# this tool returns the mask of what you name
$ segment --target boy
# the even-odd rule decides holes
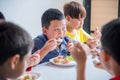
[[[87,42],[87,40],[88,40],[90,36],[81,28],[83,26],[84,20],[86,16],[86,11],[84,7],[83,8],[82,4],[79,3],[74,1],[72,1],[70,2],[65,4],[63,8],[64,9],[64,13],[66,20],[67,27],[66,25],[67,30],[66,35],[75,40],[82,42]]]
[[[27,63],[31,55],[31,52],[33,47],[33,43],[32,39],[28,33],[17,25],[9,22],[2,21],[1,23],[0,21],[0,80],[16,79],[17,78],[21,75],[22,75],[25,70],[28,66],[28,63]]]
[[[65,4],[63,8],[65,17],[66,19],[66,26],[67,30],[66,31],[66,35],[69,36],[71,39],[84,43],[88,42],[87,43],[90,48],[94,48],[95,47],[97,43],[96,42],[96,38],[97,38],[99,39],[101,35],[101,34],[98,29],[96,29],[94,34],[94,38],[89,35],[89,34],[84,31],[82,27],[84,23],[84,20],[86,16],[86,11],[83,5],[80,3],[73,1],[70,2]]]
[[[39,51],[37,51],[32,55],[31,56],[27,63],[28,63],[28,67],[34,66],[38,64],[40,62],[40,58]],[[5,21],[5,17],[1,11],[0,14],[0,22]],[[27,68],[27,71],[30,71],[31,69],[32,68]]]
[[[34,40],[35,46],[33,50],[33,53],[38,50],[40,50],[40,53],[41,63],[49,61],[49,59],[53,58],[59,55],[65,55],[65,54],[69,55],[69,51],[68,53],[66,46],[69,44],[66,44],[70,42],[68,42],[69,38],[67,37],[65,37],[66,28],[66,24],[64,16],[58,9],[51,9],[53,8],[46,10],[43,14],[41,19],[42,25],[42,30],[43,34],[37,36]],[[59,41],[60,38],[60,43]]]
[[[100,63],[95,64],[98,66],[99,66],[109,72],[109,73],[114,77],[109,80],[120,80],[120,50],[118,46],[119,45],[120,45],[120,19],[115,19],[109,22],[105,25],[103,26],[102,30],[101,34],[102,32],[101,40],[102,48],[100,53],[97,54],[100,56],[98,56],[100,60]],[[73,57],[76,61],[78,65],[77,66],[78,70],[77,68],[77,80],[85,80],[85,72],[86,56],[87,50],[85,49],[83,44],[79,43],[77,43],[73,46],[75,46],[71,54],[72,54]]]

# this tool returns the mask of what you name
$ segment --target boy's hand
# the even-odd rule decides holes
[[[97,39],[93,38],[89,38],[87,42],[87,45],[92,49],[96,48],[97,46]]]
[[[99,31],[98,27],[97,27],[92,35],[92,37],[94,37],[96,39],[100,40],[101,36],[101,32]]]
[[[51,39],[47,41],[43,48],[45,49],[43,50],[46,50],[48,52],[53,50],[57,47],[57,43],[56,39]]]
[[[93,58],[93,63],[96,68],[104,69],[104,66],[101,64],[101,62],[100,62],[100,55],[99,55],[100,53],[98,51],[96,51],[96,55],[94,56],[94,58]],[[97,58],[95,59],[95,58]],[[96,60],[97,59],[97,60]]]
[[[39,55],[40,51],[41,50],[37,50],[36,52],[32,54],[28,62],[28,66],[33,66],[37,65],[40,61],[40,53]]]
[[[74,46],[73,42],[71,41],[73,40],[69,40],[66,45],[67,50],[70,52],[71,52],[71,51]]]
[[[87,53],[91,51],[90,50],[88,46],[84,44],[77,42],[73,45],[75,46],[72,48],[71,54],[74,59],[77,63],[79,65],[85,64],[87,57]]]

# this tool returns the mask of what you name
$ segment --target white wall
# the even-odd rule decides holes
[[[5,15],[6,19],[7,20],[12,22],[16,22],[15,23],[21,26],[29,32],[32,37],[33,38],[42,33],[41,30],[41,16],[46,9],[51,8],[57,8],[61,10],[62,11],[63,9],[62,8],[64,4],[65,3],[73,0],[0,0],[0,11]],[[82,3],[83,3],[83,0],[74,0]]]

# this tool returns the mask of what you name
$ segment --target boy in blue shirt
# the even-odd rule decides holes
[[[66,47],[70,42],[68,37],[65,37],[66,27],[65,17],[64,17],[63,13],[62,13],[57,9],[50,9],[46,10],[43,14],[41,19],[42,25],[42,30],[43,34],[37,36],[34,40],[35,45],[33,51],[33,53],[38,50],[40,50],[40,55],[41,63],[49,61],[49,59],[56,57],[59,55],[63,55],[65,54],[69,55],[69,52]],[[60,38],[61,42],[58,41]]]

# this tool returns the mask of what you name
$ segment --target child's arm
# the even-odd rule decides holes
[[[57,40],[55,39],[51,39],[46,42],[46,43],[41,49],[39,55],[40,53],[40,59],[42,60],[50,51],[54,50],[57,46]]]
[[[67,50],[68,50],[70,53],[72,49],[71,49],[74,45],[72,41],[73,40],[69,40],[66,45]]]
[[[74,42],[74,47],[70,49],[72,49],[71,52],[72,57],[73,57],[77,64],[77,80],[85,80],[85,71],[87,56],[87,52],[88,54],[90,50],[88,46],[84,44],[77,42],[75,44]]]
[[[92,33],[92,37],[97,38],[95,39],[100,40],[102,34],[101,33],[99,29],[98,28],[97,26],[93,34]]]
[[[36,52],[32,54],[28,62],[28,66],[33,66],[37,65],[40,61],[40,53],[39,55],[40,51],[41,50],[37,50]]]
[[[48,40],[44,46],[39,50],[38,50],[34,53],[32,54],[28,62],[28,66],[34,66],[38,64],[47,54],[50,50],[51,51],[56,48],[57,44],[57,41],[55,39],[52,39]]]
[[[40,61],[40,53],[39,55],[40,51],[39,49],[38,51],[37,51],[33,54],[31,56],[28,61],[28,69],[27,67],[26,71],[31,71],[32,67],[33,66],[37,65]]]
[[[89,38],[86,43],[87,43],[88,46],[92,49],[96,48],[98,46],[98,42],[99,42],[101,37],[101,33],[97,27],[91,37],[89,37]]]

